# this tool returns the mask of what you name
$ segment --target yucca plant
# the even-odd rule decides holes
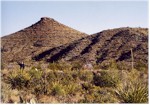
[[[129,83],[125,86],[122,86],[117,89],[116,93],[119,99],[121,99],[123,103],[148,103],[148,86],[141,83],[138,83],[137,81],[134,83],[131,82]]]
[[[25,72],[17,71],[15,72],[14,72],[8,76],[7,80],[5,81],[10,84],[11,84],[11,85],[13,89],[17,88],[18,89],[23,89],[24,87],[28,87],[28,84],[31,78],[31,77],[28,73],[24,71]]]

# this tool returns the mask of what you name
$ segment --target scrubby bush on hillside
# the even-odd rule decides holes
[[[63,70],[59,70],[61,66],[59,66],[56,64],[57,66],[54,65],[54,68],[59,67],[58,68],[54,70],[48,69],[44,69],[32,67],[31,69],[22,71],[18,70],[7,71],[3,70],[1,73],[5,76],[2,78],[2,82],[8,83],[11,89],[7,89],[11,91],[16,89],[16,90],[35,95],[36,97],[37,98],[41,96],[47,96],[54,97],[56,102],[56,99],[58,103],[62,102],[69,103],[69,102],[74,103],[115,103],[125,102],[124,103],[130,102],[128,103],[146,103],[148,100],[148,76],[147,72],[140,71],[135,69],[131,70],[119,70],[115,68],[117,64],[113,63],[111,64],[112,70],[109,66],[109,69],[105,70],[95,71],[90,71],[81,69],[79,70],[77,69],[63,68]],[[4,93],[7,93],[3,86],[3,98],[4,97],[9,98]],[[8,99],[6,99],[5,102],[8,102]],[[39,101],[42,102],[42,100]]]
[[[117,73],[113,73],[112,71],[112,73],[107,71],[104,71],[100,72],[100,74],[95,74],[94,79],[93,77],[93,81],[96,86],[105,87],[116,87],[119,81],[119,77],[118,77]]]
[[[32,69],[28,71],[29,75],[33,78],[37,78],[37,79],[41,78],[41,77],[43,73],[44,72],[40,69],[33,67],[34,68],[30,68]]]
[[[10,74],[7,79],[7,83],[11,84],[12,88],[15,89],[16,88],[20,90],[20,89],[27,88],[29,84],[29,82],[31,78],[31,77],[27,72],[23,72],[17,71],[17,72]]]
[[[58,82],[53,82],[52,84],[51,91],[51,95],[55,95],[53,96],[59,95],[60,96],[65,95],[65,91],[63,87],[63,85]]]
[[[148,86],[146,85],[144,85],[140,83],[137,81],[134,83],[131,82],[126,85],[126,86],[121,87],[120,86],[116,92],[117,96],[121,99],[119,100],[122,100],[123,103],[148,103]]]

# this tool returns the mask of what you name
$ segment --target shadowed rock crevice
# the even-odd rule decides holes
[[[129,52],[122,53],[121,56],[116,60],[118,61],[122,61],[128,59],[132,58],[131,57],[131,51],[127,51]]]
[[[84,49],[83,50],[81,53],[81,55],[82,55],[89,52],[92,48],[92,46],[96,44],[99,40],[98,36],[99,38],[99,34],[97,35],[93,38],[92,39],[90,44]]]
[[[69,54],[69,50],[70,51],[75,47],[77,43],[75,43],[75,44],[67,46],[67,47],[63,49],[59,52],[52,56],[51,58],[47,59],[47,62],[53,62],[57,61],[67,54],[68,52]]]
[[[54,50],[55,52],[56,48],[52,48],[52,49],[46,51],[42,53],[41,53],[38,55],[32,58],[34,60],[38,61],[42,59],[48,55],[50,55]]]

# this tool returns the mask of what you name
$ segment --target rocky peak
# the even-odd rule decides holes
[[[54,19],[52,18],[46,17],[42,17],[40,21],[45,21],[43,22],[50,21],[54,21]]]

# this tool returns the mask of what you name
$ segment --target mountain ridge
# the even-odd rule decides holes
[[[62,24],[51,18],[43,17],[39,20],[39,21],[32,25],[19,31],[14,33],[7,36],[2,37],[1,39],[2,45],[1,43],[2,58],[2,62],[6,62],[5,63],[24,60],[28,58],[28,59],[33,58],[30,56],[33,56],[47,49],[55,47],[68,43],[73,42],[71,41],[79,39],[85,36],[87,36],[87,34],[80,32],[74,29]]]
[[[57,48],[48,50],[49,51],[51,52],[44,57],[43,53],[32,58],[38,61],[45,59],[46,62],[54,62],[64,60],[62,61],[67,61],[71,62],[75,60],[79,60],[79,62],[84,62],[86,61],[96,63],[109,62],[109,60],[113,59],[117,62],[122,62],[122,61],[126,64],[131,64],[131,58],[130,49],[133,48],[134,56],[135,60],[137,60],[143,63],[147,64],[148,60],[147,55],[148,57],[148,29],[146,28],[132,28],[127,27],[123,28],[118,28],[109,30],[105,30],[101,32],[82,38],[73,42],[69,44],[64,45]],[[42,54],[42,58],[41,56]]]
[[[77,61],[82,62],[89,62],[99,64],[104,62],[108,63],[111,59],[117,62],[123,62],[127,65],[131,65],[131,55],[130,51],[132,47],[134,55],[134,57],[135,61],[139,61],[147,65],[148,61],[148,28],[136,28],[124,27],[112,29],[104,30],[100,32],[90,35],[81,32],[62,24],[51,18],[46,17],[42,17],[39,21],[32,25],[26,28],[14,33],[7,36],[5,36],[1,38],[2,63],[6,65],[7,67],[7,64],[16,62],[21,61],[36,63],[37,62],[44,61],[45,63],[62,61],[71,62]]]

